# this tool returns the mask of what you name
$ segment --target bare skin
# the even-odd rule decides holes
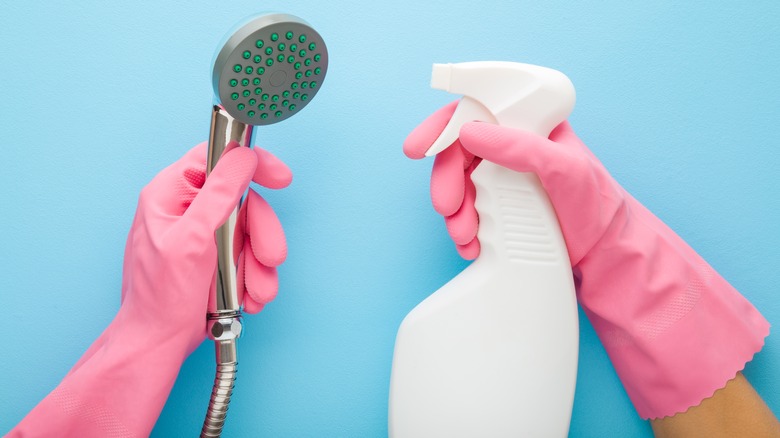
[[[656,438],[694,438],[698,437],[717,438],[730,438],[734,437],[749,438],[780,438],[780,423],[765,403],[744,376],[740,372],[733,380],[729,381],[725,387],[715,392],[713,396],[685,412],[661,419],[651,420],[651,425]]]

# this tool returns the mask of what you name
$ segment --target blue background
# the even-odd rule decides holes
[[[0,307],[4,349],[0,356],[0,433],[6,432],[55,386],[118,309],[124,241],[140,190],[157,172],[207,136],[211,98],[210,62],[218,40],[239,19],[262,10],[284,11],[304,17],[325,37],[332,61],[320,94],[303,112],[286,122],[258,130],[257,142],[287,161],[296,176],[290,189],[266,194],[288,232],[289,258],[280,270],[280,297],[258,316],[247,318],[249,330],[241,345],[241,369],[225,436],[378,437],[386,435],[388,385],[395,332],[406,312],[467,265],[457,255],[426,194],[431,161],[411,162],[400,152],[403,139],[419,121],[454,96],[429,88],[431,63],[507,59],[549,66],[567,73],[578,90],[578,103],[571,118],[574,128],[624,186],[681,235],[775,324],[780,323],[778,298],[780,225],[779,183],[780,5],[777,1],[736,2],[518,1],[273,1],[239,2],[75,2],[5,1],[0,8],[0,93],[7,101],[0,109],[0,143],[6,166],[0,174]],[[636,415],[590,325],[582,318],[580,365],[571,436],[651,436],[650,427]],[[193,436],[199,431],[213,376],[213,347],[206,343],[188,359],[154,431],[153,436]],[[775,333],[745,372],[775,413],[780,413],[780,339]]]

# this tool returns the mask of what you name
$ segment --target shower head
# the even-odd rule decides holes
[[[304,20],[289,14],[276,13],[263,15],[252,19],[231,34],[216,56],[213,67],[212,82],[217,101],[234,118],[248,125],[267,125],[287,119],[302,109],[318,92],[327,72],[328,52],[322,37]]]
[[[328,52],[322,36],[303,20],[290,14],[273,13],[253,16],[235,26],[223,39],[213,59],[212,82],[216,102],[212,109],[206,172],[210,173],[229,146],[234,142],[243,147],[250,147],[255,126],[268,125],[285,120],[303,109],[318,92],[326,75],[328,63]],[[216,315],[232,314],[241,310],[237,292],[235,267],[232,260],[233,218],[218,230],[218,242],[219,261],[216,302],[210,304],[209,313]]]
[[[212,107],[206,171],[208,175],[231,144],[236,144],[241,147],[250,147],[254,126],[271,124],[287,119],[302,109],[318,92],[326,74],[328,62],[328,53],[322,37],[302,19],[288,14],[275,13],[253,17],[227,35],[213,62],[212,81],[216,102]],[[216,297],[208,303],[207,330],[216,347],[217,373],[201,437],[219,437],[225,420],[235,378],[237,362],[237,340],[241,334],[241,313],[233,246],[238,214],[238,206],[215,233],[217,248],[217,266],[215,278]]]

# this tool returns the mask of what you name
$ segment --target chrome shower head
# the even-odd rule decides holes
[[[327,71],[328,53],[321,35],[300,18],[287,14],[276,13],[254,17],[229,34],[213,60],[212,82],[217,104],[212,106],[211,125],[206,169],[209,174],[232,143],[245,148],[250,146],[254,126],[271,124],[287,119],[304,108],[319,91]],[[234,236],[238,214],[238,206],[215,234],[217,248],[216,299],[208,305],[207,330],[216,347],[217,372],[211,397],[200,437],[219,437],[225,420],[237,369],[237,340],[241,333],[241,311],[233,252]]]
[[[213,67],[212,80],[214,91],[218,101],[232,117],[248,125],[267,125],[287,119],[305,107],[318,92],[327,72],[328,62],[328,52],[322,37],[305,21],[292,15],[277,13],[259,16],[242,25],[229,37],[216,56]]]

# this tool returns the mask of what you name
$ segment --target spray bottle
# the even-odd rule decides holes
[[[553,208],[536,174],[518,173],[484,160],[471,175],[477,191],[475,206],[479,215],[480,255],[471,265],[413,309],[402,322],[397,335],[392,369],[389,406],[389,436],[394,437],[495,437],[542,436],[565,437],[568,433],[576,381],[578,345],[578,318],[572,273],[567,249]],[[461,125],[467,122],[482,121],[533,132],[545,137],[570,114],[576,100],[573,85],[565,75],[549,68],[510,62],[474,62],[433,65],[431,87],[463,95],[451,120],[425,155],[435,155],[450,146],[457,139]]]

